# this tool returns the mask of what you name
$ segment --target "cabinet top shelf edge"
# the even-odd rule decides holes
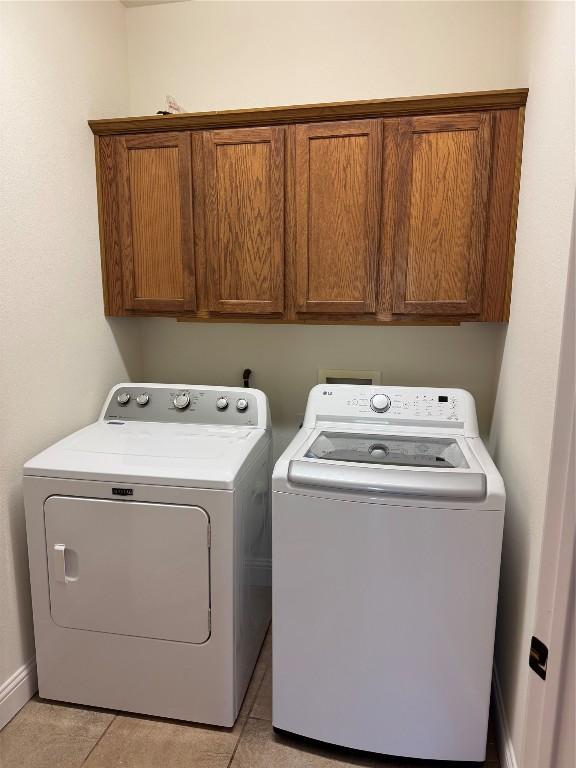
[[[460,93],[360,101],[269,107],[234,110],[89,120],[88,124],[95,135],[108,135],[185,130],[195,130],[305,123],[338,120],[435,114],[503,109],[516,109],[526,105],[528,94],[528,88]]]

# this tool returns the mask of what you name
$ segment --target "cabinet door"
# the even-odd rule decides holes
[[[206,132],[203,138],[205,185],[204,205],[206,290],[209,310],[216,312],[261,314],[282,312],[284,304],[284,128],[250,128]]]
[[[376,279],[379,248],[379,226],[381,202],[382,124],[378,119],[295,126],[294,130],[295,228],[295,254],[296,308],[300,312],[351,313],[373,313],[376,307]]]
[[[486,240],[487,200],[491,160],[491,115],[477,113],[469,114],[406,118],[399,122],[399,193],[395,250],[394,311],[398,313],[419,313],[437,315],[454,315],[477,314],[481,309],[483,276]]]
[[[148,312],[163,311],[189,311],[195,308],[191,178],[191,145],[189,132],[120,137],[117,139],[119,216],[121,248],[123,294],[125,309]]]

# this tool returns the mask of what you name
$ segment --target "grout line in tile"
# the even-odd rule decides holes
[[[227,768],[231,768],[233,762],[237,751],[244,734],[245,729],[250,719],[250,714],[248,713],[245,719],[241,729],[236,743],[229,759],[227,766]]]
[[[89,751],[81,765],[80,768],[86,764],[89,758],[95,749],[106,734],[115,720],[116,720],[118,716],[118,712],[115,712],[113,717],[92,747]]]
[[[255,692],[254,699],[246,716],[236,743],[233,750],[226,768],[231,768],[234,758],[244,734],[245,729],[251,717],[251,713],[257,699],[259,693],[264,681],[265,676],[268,670],[269,664],[265,669],[261,680]]]

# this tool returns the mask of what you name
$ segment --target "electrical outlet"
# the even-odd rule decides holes
[[[375,385],[381,384],[381,371],[367,370],[328,369],[320,369],[318,372],[318,383],[335,384],[352,384]]]

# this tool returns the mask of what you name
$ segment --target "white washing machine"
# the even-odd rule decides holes
[[[311,391],[302,428],[277,463],[273,475],[273,723],[276,728],[342,746],[405,757],[446,760],[482,761],[485,757],[505,496],[502,480],[479,437],[473,397],[463,390],[401,387],[333,386],[322,384]]]
[[[48,448],[24,465],[24,488],[37,662],[40,695],[45,698],[225,726],[234,725],[270,619],[270,496],[271,440],[267,399],[260,390],[151,384],[121,384],[109,393],[98,421]]]

